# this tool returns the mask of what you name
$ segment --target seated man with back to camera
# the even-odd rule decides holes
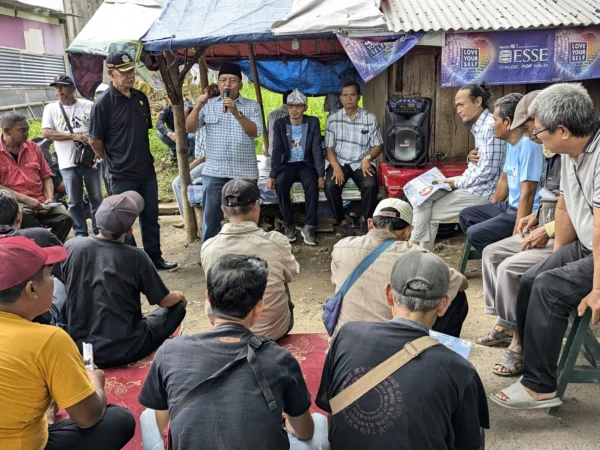
[[[360,93],[360,85],[354,81],[347,81],[341,85],[341,100],[344,107],[327,118],[325,141],[327,156],[330,165],[326,172],[325,193],[336,220],[340,233],[345,237],[354,235],[354,231],[344,214],[342,195],[342,190],[348,179],[352,178],[361,193],[362,216],[361,231],[367,232],[367,220],[371,218],[376,207],[378,190],[377,176],[375,163],[377,158],[383,149],[383,141],[380,131],[379,123],[375,115],[359,107]]]
[[[357,321],[366,322],[386,322],[391,320],[391,311],[385,300],[383,293],[379,288],[388,282],[392,268],[398,257],[409,252],[427,252],[422,248],[408,242],[412,229],[412,210],[409,204],[399,199],[389,198],[378,203],[372,219],[368,220],[369,231],[365,236],[349,237],[341,240],[333,247],[331,269],[331,279],[337,292],[360,263],[370,254],[387,241],[393,242],[365,271],[345,294],[342,303],[335,332],[337,333],[344,323]],[[468,305],[465,290],[469,287],[465,277],[455,270],[450,268],[450,284],[447,294],[451,300],[451,306],[444,316],[439,318],[432,327],[436,331],[458,337],[468,312]]]
[[[256,336],[251,331],[264,308],[263,295],[268,282],[268,263],[255,256],[227,254],[217,259],[206,273],[206,301],[212,305],[214,321],[212,330],[171,340],[158,350],[139,397],[139,402],[148,408],[141,417],[144,448],[162,449],[161,435],[169,422],[172,447],[181,450],[211,449],[312,450],[327,450],[327,419],[320,414],[310,414],[311,398],[298,362],[289,352],[264,336]],[[205,381],[213,377],[217,378],[212,384]]]
[[[486,246],[516,234],[519,220],[529,215],[538,208],[540,184],[545,161],[541,145],[530,140],[521,128],[512,129],[516,107],[522,98],[522,94],[511,93],[494,102],[494,132],[496,137],[507,142],[505,163],[491,204],[468,207],[462,210],[459,215],[459,223],[468,240],[475,249],[481,253]]]
[[[468,167],[462,175],[448,182],[453,191],[440,190],[436,192],[420,205],[414,209],[414,228],[410,241],[432,251],[440,223],[446,220],[455,219],[464,208],[471,206],[488,204],[493,196],[495,187],[501,173],[505,158],[506,143],[494,136],[494,117],[488,108],[492,95],[490,86],[483,82],[478,84],[468,84],[459,89],[455,97],[455,108],[464,125],[468,127],[473,135],[475,142],[475,149],[468,154]]]
[[[531,215],[521,219],[517,226],[518,234],[485,247],[482,256],[482,270],[484,301],[484,313],[497,316],[496,324],[491,331],[476,339],[476,343],[487,346],[509,343],[502,359],[494,365],[493,372],[501,376],[513,376],[520,375],[522,371],[522,349],[516,322],[516,298],[521,277],[524,272],[552,254],[555,229],[554,219],[548,219],[543,226],[535,227],[542,215],[543,198],[540,202],[540,208]],[[534,136],[535,127],[533,117],[529,116],[528,110],[531,103],[541,91],[533,91],[524,96],[518,104],[511,129],[523,128],[527,136],[533,141],[540,144],[540,140]],[[561,165],[561,156],[552,152],[544,146],[545,167],[542,178],[542,187],[551,192],[558,193],[559,189]]]
[[[440,257],[428,252],[413,251],[402,255],[396,260],[383,290],[386,303],[391,310],[391,320],[381,323],[358,322],[346,323],[333,340],[326,358],[316,404],[330,415],[329,439],[332,449],[354,450],[373,449],[414,450],[418,449],[479,450],[483,448],[483,428],[489,428],[489,414],[484,388],[475,368],[465,359],[427,335],[435,321],[443,316],[450,306],[448,292],[450,281],[448,266]],[[405,361],[405,367],[392,361]]]
[[[107,404],[104,373],[100,370],[87,370],[75,344],[61,328],[32,323],[33,318],[47,312],[52,302],[53,280],[51,275],[51,266],[67,258],[67,251],[61,246],[42,248],[26,237],[0,237],[0,367],[0,395],[3,405],[0,415],[0,440],[3,450],[37,449],[54,450],[119,450],[134,436],[135,420],[127,409]],[[55,415],[59,408],[65,408],[69,418],[55,423]]]
[[[321,136],[319,118],[305,115],[308,106],[307,97],[295,89],[287,98],[287,107],[289,111],[289,116],[277,120],[274,125],[270,178],[266,186],[273,191],[276,187],[279,206],[283,218],[284,234],[290,243],[296,240],[296,229],[294,221],[290,190],[294,182],[301,181],[304,190],[305,200],[305,223],[301,233],[305,244],[316,245],[317,212],[319,189],[324,187],[325,179],[324,157],[321,146]]]
[[[38,227],[47,227],[56,235],[61,242],[65,242],[72,227],[73,221],[69,213],[62,205],[54,207],[54,186],[52,178],[52,173],[42,154],[41,149],[33,142],[28,140],[29,125],[25,116],[15,112],[9,112],[4,115],[0,121],[2,132],[0,139],[0,189],[8,190],[14,194],[18,201],[23,216],[21,228]]]
[[[240,178],[230,181],[222,189],[222,207],[229,220],[223,227],[219,234],[202,245],[201,254],[202,269],[206,273],[218,258],[235,250],[238,254],[257,255],[269,263],[269,280],[263,297],[264,310],[252,328],[252,332],[276,340],[286,335],[293,327],[293,306],[287,284],[295,280],[300,269],[287,238],[277,231],[266,232],[258,226],[260,211],[260,190],[254,181]],[[210,303],[206,302],[206,313],[210,323],[215,322]]]
[[[125,236],[133,234],[133,225],[144,207],[143,197],[134,191],[127,191],[121,194],[108,197],[103,201],[95,216],[100,232],[98,236],[87,238],[75,238],[68,241],[65,246],[69,252],[68,258],[53,269],[53,274],[65,284],[68,296],[67,306],[68,332],[80,349],[84,341],[93,345],[95,363],[102,368],[131,363],[147,356],[163,343],[179,326],[185,316],[187,302],[185,297],[180,291],[169,291],[161,279],[149,256],[142,249],[124,244]],[[140,293],[145,294],[149,304],[160,306],[144,317],[141,313]]]

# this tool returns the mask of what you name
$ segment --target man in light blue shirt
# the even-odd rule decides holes
[[[218,85],[220,96],[209,100],[209,93],[202,94],[185,122],[187,133],[194,132],[203,126],[206,130],[206,145],[205,150],[206,162],[202,171],[202,182],[204,187],[203,200],[203,243],[220,233],[223,216],[221,208],[221,192],[224,185],[232,179],[240,177],[258,180],[258,167],[255,149],[255,139],[263,133],[263,125],[261,109],[256,101],[244,98],[239,94],[243,86],[241,69],[234,63],[224,63],[219,70]]]
[[[469,241],[481,253],[486,246],[516,234],[516,225],[520,219],[530,215],[532,211],[538,209],[540,183],[545,161],[541,145],[535,143],[525,136],[522,128],[510,129],[513,121],[516,107],[523,96],[514,92],[494,102],[494,131],[496,138],[507,141],[506,158],[502,174],[497,184],[491,204],[466,208],[459,214],[459,222]]]

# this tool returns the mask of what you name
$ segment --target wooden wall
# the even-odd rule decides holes
[[[373,107],[377,109],[376,113],[379,118],[382,113],[381,103],[385,109],[385,99],[394,92],[407,96],[418,95],[433,98],[431,122],[430,149],[431,154],[441,152],[450,158],[463,158],[475,147],[473,137],[468,128],[463,125],[454,108],[454,97],[459,88],[441,88],[440,84],[441,76],[441,47],[415,47],[392,67],[365,86],[365,108]],[[513,92],[525,93],[546,87],[548,85],[532,84],[530,85],[513,85],[493,86],[494,100]],[[600,79],[582,82],[590,93],[598,111],[600,111]]]

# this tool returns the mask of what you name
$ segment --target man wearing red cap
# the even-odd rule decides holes
[[[0,238],[0,340],[3,344],[0,348],[0,396],[3,400],[4,407],[0,409],[0,440],[3,450],[32,449],[60,450],[79,449],[115,450],[123,447],[134,435],[135,421],[129,410],[116,406],[108,406],[104,391],[105,379],[102,370],[86,370],[76,346],[61,328],[31,323],[33,318],[47,311],[52,303],[53,281],[50,275],[52,265],[64,261],[68,252],[60,246],[42,248],[25,237]],[[54,424],[54,415],[58,407],[66,409],[70,419]]]
[[[141,195],[134,191],[127,191],[121,194],[110,196],[103,201],[96,213],[96,222],[100,232],[99,236],[71,239],[64,245],[69,254],[65,261],[54,267],[53,274],[64,283],[67,291],[67,331],[80,349],[83,342],[94,344],[95,363],[102,368],[131,363],[149,355],[165,341],[179,326],[186,314],[186,298],[180,291],[169,291],[161,279],[149,256],[142,249],[124,244],[125,237],[133,234],[132,226],[145,206]],[[146,316],[142,315],[140,297],[141,292],[145,295],[149,303],[161,306]]]

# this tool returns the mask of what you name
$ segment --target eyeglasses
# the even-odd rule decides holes
[[[231,84],[240,83],[240,80],[231,78],[226,79],[222,78],[217,81],[221,84],[225,84],[228,82]]]
[[[295,104],[290,104],[286,106],[289,108],[287,109],[303,109],[305,105]]]
[[[532,133],[535,138],[538,138],[538,135],[544,132],[545,131],[547,131],[547,128],[544,128],[544,129],[537,131],[539,130],[534,130],[533,133]]]

